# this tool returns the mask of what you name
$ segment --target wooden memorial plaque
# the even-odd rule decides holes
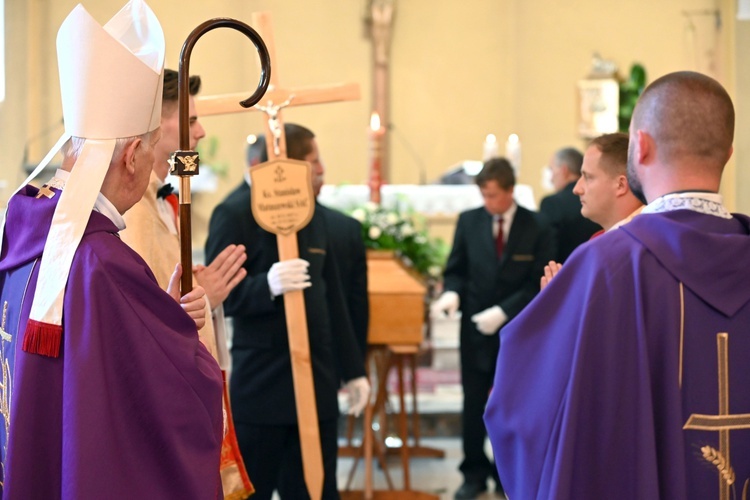
[[[297,232],[308,224],[313,216],[314,208],[314,198],[311,182],[311,165],[306,162],[284,158],[280,158],[254,167],[250,169],[251,183],[251,205],[253,216],[263,229],[277,235],[289,235]]]

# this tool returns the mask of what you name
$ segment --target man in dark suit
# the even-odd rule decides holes
[[[539,291],[539,281],[546,263],[555,257],[555,242],[550,228],[538,215],[516,204],[513,198],[515,178],[511,164],[505,158],[494,158],[486,162],[476,179],[485,203],[483,207],[464,212],[459,216],[452,249],[444,274],[444,292],[431,308],[433,316],[462,311],[460,337],[461,372],[464,397],[462,428],[464,459],[460,466],[465,481],[455,495],[456,499],[474,499],[487,488],[487,477],[492,476],[495,480],[497,492],[503,492],[496,469],[484,452],[486,433],[482,415],[493,381],[500,342],[498,331],[500,327],[519,313]]]
[[[255,498],[270,499],[275,489],[282,498],[307,498],[304,480],[283,298],[283,293],[290,290],[304,290],[313,373],[325,473],[323,499],[339,498],[336,484],[338,392],[340,378],[346,382],[353,399],[350,411],[356,413],[363,409],[369,398],[369,388],[360,351],[349,318],[341,289],[339,271],[332,251],[325,220],[317,210],[308,225],[298,233],[300,258],[279,262],[276,237],[259,227],[250,210],[250,187],[244,182],[213,210],[206,247],[207,260],[211,261],[229,242],[246,245],[248,255],[244,265],[248,275],[224,301],[225,313],[233,319],[232,375],[230,389],[238,440],[248,472],[256,489]],[[313,187],[322,183],[323,170],[313,133],[303,127],[287,124],[285,128],[288,156],[311,162]],[[335,370],[336,352],[340,352],[341,376]]]
[[[581,200],[573,191],[575,185],[581,175],[583,156],[577,149],[568,147],[559,150],[552,156],[549,167],[552,175],[552,183],[557,193],[545,197],[540,203],[540,211],[551,225],[557,242],[557,252],[553,260],[562,264],[577,246],[590,239],[593,234],[602,229],[599,225],[584,217],[581,213]]]

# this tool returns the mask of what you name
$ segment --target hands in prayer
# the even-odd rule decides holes
[[[550,261],[544,268],[544,274],[541,278],[540,283],[540,290],[543,290],[549,283],[555,275],[559,272],[563,265],[554,261]]]
[[[206,293],[204,289],[200,286],[196,287],[191,291],[180,298],[180,278],[182,274],[182,266],[178,262],[170,279],[167,291],[180,305],[183,309],[195,322],[197,329],[201,329],[205,324],[206,319],[205,309],[206,301],[205,297]]]
[[[226,298],[234,287],[238,285],[247,274],[246,270],[242,266],[246,260],[245,245],[228,245],[208,266],[194,265],[193,271],[198,282],[205,290],[211,308],[218,307]]]

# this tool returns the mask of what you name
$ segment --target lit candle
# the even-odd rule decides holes
[[[374,111],[371,116],[369,133],[370,137],[370,177],[369,181],[370,193],[370,200],[374,203],[380,204],[381,200],[381,196],[380,189],[382,184],[381,167],[381,161],[382,141],[385,131],[381,126],[379,114]]]
[[[485,139],[484,143],[483,152],[483,156],[482,158],[485,162],[490,159],[498,156],[498,145],[496,136],[493,134],[488,134]]]
[[[520,175],[519,174],[521,163],[521,146],[519,138],[517,134],[511,134],[506,142],[506,148],[505,155],[508,160],[511,164],[514,169],[516,176]]]

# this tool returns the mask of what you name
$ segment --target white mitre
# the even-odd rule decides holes
[[[64,291],[74,254],[82,237],[111,160],[117,139],[138,136],[154,130],[160,125],[165,45],[163,30],[152,10],[141,0],[131,0],[102,28],[79,3],[69,14],[58,31],[57,49],[65,133],[41,163],[19,189],[25,185],[39,173],[70,137],[84,138],[85,142],[63,190],[55,211],[41,261],[38,281],[24,340],[24,350],[55,356],[59,351],[59,339],[57,351],[46,348],[62,333],[62,311]]]

